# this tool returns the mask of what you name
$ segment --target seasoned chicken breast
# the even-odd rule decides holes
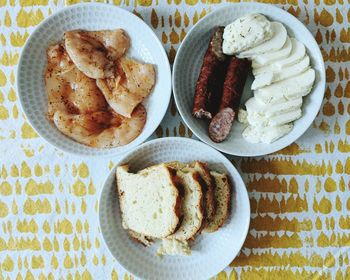
[[[55,112],[59,110],[74,113],[84,114],[97,111],[105,110],[108,105],[104,97],[97,86],[95,80],[88,77],[78,70],[67,54],[62,44],[56,44],[48,48],[47,55],[48,65],[45,74],[45,80],[48,96],[48,116],[51,120]]]
[[[122,57],[119,61],[119,66],[116,70],[115,78],[97,79],[97,85],[101,90],[109,105],[115,112],[126,117],[130,117],[135,107],[140,103],[149,95],[154,86],[156,78],[153,65],[141,63],[129,58]]]
[[[68,113],[64,111],[57,111],[54,115],[54,122],[56,126],[62,133],[76,141],[91,147],[106,148],[116,147],[128,144],[140,134],[144,126],[146,119],[146,110],[141,103],[133,112],[131,118],[125,118],[112,112],[96,112],[92,114],[76,115]]]
[[[60,132],[78,142],[91,147],[104,148],[116,147],[128,144],[136,138],[142,131],[146,121],[146,111],[141,102],[147,97],[154,86],[155,80],[155,71],[153,65],[141,63],[123,56],[130,46],[129,38],[122,29],[114,30],[90,31],[76,30],[66,32],[64,42],[50,46],[47,51],[47,67],[44,75],[48,97],[48,117],[55,125]]]
[[[96,79],[112,77],[114,73],[114,62],[123,55],[128,49],[130,44],[129,39],[125,32],[119,28],[115,30],[89,31],[77,30],[65,32],[65,47],[70,57],[79,70],[89,77]]]

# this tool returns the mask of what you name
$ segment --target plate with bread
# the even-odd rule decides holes
[[[275,152],[289,145],[299,138],[313,122],[320,108],[325,90],[325,70],[323,58],[318,45],[310,31],[294,16],[276,6],[257,3],[239,3],[223,7],[212,12],[197,23],[186,36],[177,53],[173,69],[173,90],[177,107],[186,124],[200,140],[225,153],[240,156],[259,156]]]
[[[102,190],[99,205],[99,219],[101,231],[106,245],[111,253],[122,266],[133,274],[144,279],[208,279],[224,269],[238,254],[244,242],[249,228],[250,212],[249,198],[242,178],[231,162],[218,151],[196,140],[174,137],[169,137],[150,141],[138,147],[118,161],[106,181]]]

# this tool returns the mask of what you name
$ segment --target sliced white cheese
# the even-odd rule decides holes
[[[297,109],[283,113],[275,115],[271,117],[267,117],[265,114],[259,115],[261,114],[251,114],[248,112],[247,120],[250,125],[258,127],[268,127],[282,125],[293,121],[301,117],[302,112],[300,108],[297,108]]]
[[[253,90],[266,86],[266,85],[270,85],[273,81],[274,77],[274,73],[272,72],[265,72],[267,73],[263,73],[255,77],[253,82],[251,86],[252,91]]]
[[[240,18],[239,18],[230,24],[225,27],[223,37],[223,52],[226,54],[231,55],[245,50],[254,47],[271,38],[273,34],[270,21],[266,19],[266,17],[260,14],[249,14]]]
[[[280,126],[270,127],[264,130],[262,134],[261,135],[260,141],[264,143],[269,144],[277,140],[287,134],[292,130],[293,126],[293,124],[289,123],[291,124],[287,124]]]
[[[278,126],[292,122],[298,119],[302,116],[302,111],[299,107],[299,109],[295,110],[282,114],[275,116],[269,119],[268,124],[268,126]]]
[[[242,133],[243,138],[249,142],[252,143],[259,143],[261,138],[261,129],[254,127],[249,125],[249,126],[244,129]]]
[[[292,45],[291,40],[288,36],[284,45],[281,49],[276,51],[268,52],[254,56],[252,58],[252,67],[253,69],[258,68],[271,63],[288,57],[292,49]]]
[[[254,97],[253,97],[248,100],[245,104],[247,110],[247,114],[261,116],[269,118],[277,115],[286,113],[301,108],[302,104],[302,97],[290,100],[285,100],[281,102],[274,104],[266,104],[262,102],[258,99]]]
[[[276,61],[276,65],[281,69],[284,67],[286,67],[296,63],[297,62],[298,62],[305,56],[306,52],[306,50],[304,44],[298,41],[294,38],[291,39],[292,43],[292,50],[289,56],[285,59],[280,60]]]
[[[301,73],[305,72],[310,65],[310,59],[308,55],[307,55],[298,62],[297,63],[281,69],[280,71],[274,73],[273,82],[277,82],[297,75]]]
[[[252,126],[248,126],[243,132],[242,135],[248,142],[255,143],[263,142],[264,143],[269,144],[277,140],[287,134],[292,130],[293,126],[294,125],[290,123],[280,126],[276,126],[264,128],[260,128]]]
[[[307,95],[311,91],[315,78],[315,71],[312,69],[308,69],[308,70],[298,75],[259,89],[254,91],[254,96],[262,102],[269,104],[274,104],[280,102],[284,100],[288,100],[293,99]]]
[[[271,71],[274,72],[282,71],[285,68],[293,65],[301,61],[305,56],[305,46],[300,42],[292,38],[291,40],[292,42],[292,48],[291,52],[288,57],[285,58],[280,60],[275,61],[269,64],[267,64],[261,67],[255,68],[254,67],[252,71],[255,76],[262,73]]]
[[[308,68],[310,64],[310,60],[309,56],[306,55],[302,60],[295,64],[284,68],[281,70],[277,72],[267,72],[257,75],[252,85],[252,89],[255,90],[262,87],[267,86],[273,83],[278,82],[283,80],[297,75],[304,72]],[[272,78],[270,80],[270,78],[272,74]]]
[[[259,54],[280,50],[283,46],[285,43],[287,39],[287,31],[285,27],[281,23],[277,22],[273,22],[272,21],[271,26],[273,33],[273,35],[270,40],[267,41],[255,47],[239,53],[237,57],[241,58],[245,58],[255,56]]]
[[[248,112],[247,118],[248,124],[252,126],[261,128],[264,127],[268,126],[268,121],[265,117],[264,115],[254,114],[249,114]]]

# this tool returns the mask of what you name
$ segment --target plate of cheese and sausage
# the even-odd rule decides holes
[[[197,23],[187,35],[178,52],[173,67],[173,90],[177,106],[184,121],[199,139],[225,153],[241,156],[255,156],[268,154],[279,150],[289,145],[301,136],[311,124],[319,110],[323,99],[325,87],[325,72],[323,59],[319,48],[313,36],[299,20],[285,11],[271,5],[252,3],[241,3],[227,6],[214,11]]]

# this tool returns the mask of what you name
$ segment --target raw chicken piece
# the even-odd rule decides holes
[[[65,47],[70,57],[79,70],[89,77],[96,79],[112,77],[114,73],[114,62],[128,50],[130,42],[128,37],[122,29],[118,29],[114,30],[90,31],[76,30],[65,32]]]
[[[97,112],[92,114],[80,115],[69,114],[64,111],[57,111],[54,115],[54,122],[56,126],[62,133],[78,142],[92,147],[103,148],[107,148],[116,147],[128,144],[140,134],[144,126],[146,119],[146,109],[140,104],[134,111],[131,118],[125,118],[112,112]]]
[[[132,59],[124,57],[120,59],[119,67],[116,71],[115,78],[99,79],[96,81],[97,85],[101,90],[109,105],[115,112],[126,117],[130,117],[135,107],[140,103],[149,95],[154,86],[156,77],[153,65],[140,63]]]
[[[68,56],[64,48],[60,43],[49,47],[47,53],[48,65],[45,74],[45,80],[48,96],[48,115],[49,119],[52,119],[55,112],[59,110],[71,113],[82,114],[104,110],[107,106],[106,100],[96,85],[96,81],[88,77],[78,70]]]
[[[115,29],[117,30],[112,30],[90,31],[85,31],[90,36],[94,38],[98,41],[102,43],[105,48],[106,48],[108,53],[108,57],[115,61],[116,60],[124,55],[129,48],[130,44],[130,41],[127,35],[124,30],[120,29]]]

